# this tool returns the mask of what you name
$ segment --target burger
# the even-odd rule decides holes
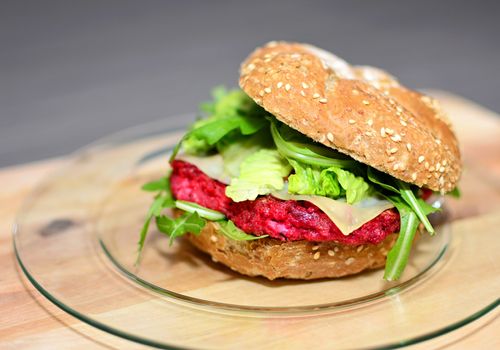
[[[150,223],[153,219],[159,232],[169,235],[170,243],[181,235],[214,260],[244,275],[294,279],[335,278],[385,266],[384,279],[395,280],[401,276],[419,234],[436,232],[427,216],[438,210],[426,201],[434,192],[441,195],[458,193],[457,184],[462,170],[458,143],[448,119],[435,99],[404,87],[392,76],[382,70],[367,66],[353,66],[331,53],[307,44],[280,42],[272,42],[255,50],[241,65],[238,90],[216,88],[213,93],[213,102],[202,104],[203,117],[193,124],[172,152],[168,175],[145,185],[142,189],[156,193],[140,235],[139,253],[143,247]]]

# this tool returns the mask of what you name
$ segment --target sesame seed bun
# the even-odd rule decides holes
[[[286,242],[271,238],[265,238],[249,241],[238,241],[230,239],[219,233],[218,224],[214,222],[208,222],[199,235],[188,234],[187,239],[200,250],[210,255],[215,262],[221,263],[242,274],[250,276],[262,276],[272,280],[279,278],[294,279],[304,279],[333,278],[356,274],[366,270],[382,268],[385,264],[387,254],[397,239],[397,234],[389,234],[385,240],[376,245],[370,244],[353,246],[340,244],[333,242],[290,241]]]
[[[310,45],[284,42],[271,42],[253,52],[241,65],[240,87],[257,103],[281,121],[316,141],[348,155],[357,160],[403,181],[444,193],[455,189],[461,173],[461,163],[458,143],[448,118],[435,99],[404,87],[393,77],[380,69],[366,66],[353,66],[328,52]]]

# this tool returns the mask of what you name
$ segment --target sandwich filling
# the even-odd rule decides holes
[[[175,160],[172,164],[172,174],[170,178],[170,184],[173,196],[177,199],[195,203],[207,208],[221,212],[239,228],[246,232],[258,236],[266,235],[276,239],[283,240],[334,241],[344,244],[357,245],[370,243],[377,244],[384,240],[388,235],[399,230],[399,213],[394,209],[386,210],[348,235],[344,235],[337,226],[323,211],[313,204],[306,201],[282,200],[270,195],[261,196],[254,200],[235,202],[226,195],[226,184],[209,177],[194,165],[183,161]]]
[[[333,241],[346,245],[379,244],[391,233],[400,233],[397,242],[388,254],[384,279],[393,280],[399,278],[406,264],[416,230],[421,223],[430,234],[435,234],[427,215],[438,210],[421,199],[430,192],[402,181],[316,142],[279,121],[258,105],[241,90],[227,91],[219,87],[214,92],[214,102],[201,105],[207,117],[197,120],[173,150],[170,160],[172,171],[164,178],[145,185],[144,190],[157,192],[141,232],[138,251],[142,249],[151,220],[155,220],[158,230],[173,239],[186,233],[199,234],[207,221],[216,221],[221,233],[234,240],[249,240],[267,237],[284,241]],[[165,215],[164,209],[173,207],[183,210],[185,214],[175,219]]]

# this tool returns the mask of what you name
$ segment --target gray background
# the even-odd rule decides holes
[[[210,88],[217,84],[236,85],[238,64],[254,47],[273,39],[304,41],[326,48],[354,63],[375,65],[389,70],[404,83],[415,88],[429,87],[446,89],[474,100],[500,112],[500,41],[499,37],[500,1],[231,1],[135,1],[77,0],[13,1],[0,0],[0,167],[65,154],[111,132],[148,121],[196,110],[198,102],[208,99]]]

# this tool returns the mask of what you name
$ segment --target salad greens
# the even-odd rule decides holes
[[[220,153],[224,161],[224,169],[231,177],[231,183],[226,189],[226,195],[235,201],[253,200],[259,196],[282,190],[292,194],[326,196],[334,199],[343,198],[351,205],[369,197],[382,197],[392,202],[400,214],[400,232],[396,243],[388,254],[384,278],[388,280],[398,279],[405,268],[417,228],[421,222],[430,235],[435,232],[426,215],[438,210],[419,198],[417,187],[394,178],[314,141],[280,122],[258,105],[241,90],[228,91],[220,86],[213,90],[213,101],[200,105],[205,117],[195,122],[173,151],[170,161],[174,160],[179,150],[192,155],[203,156]],[[142,250],[150,222],[154,218],[159,231],[170,236],[170,241],[187,232],[198,234],[208,220],[217,222],[221,233],[232,239],[245,240],[263,238],[247,234],[239,229],[221,213],[190,202],[174,200],[170,191],[168,176],[144,185],[142,190],[157,192],[146,218],[139,240],[139,252]],[[184,214],[174,220],[162,214],[164,209],[173,207],[184,210]],[[460,195],[456,188],[451,194]]]
[[[246,241],[251,240],[255,240],[263,238],[268,237],[267,235],[257,236],[251,235],[246,233],[237,227],[235,225],[232,221],[228,220],[226,221],[222,221],[218,223],[219,225],[220,230],[222,234],[231,239],[236,240],[242,240]]]
[[[291,168],[286,159],[282,158],[280,154],[276,150],[268,149],[262,149],[244,159],[240,166],[240,172],[239,177],[232,179],[230,185],[226,187],[226,195],[234,201],[239,202],[246,200],[254,200],[260,195],[265,195],[283,189],[285,183],[283,178],[290,174]]]

